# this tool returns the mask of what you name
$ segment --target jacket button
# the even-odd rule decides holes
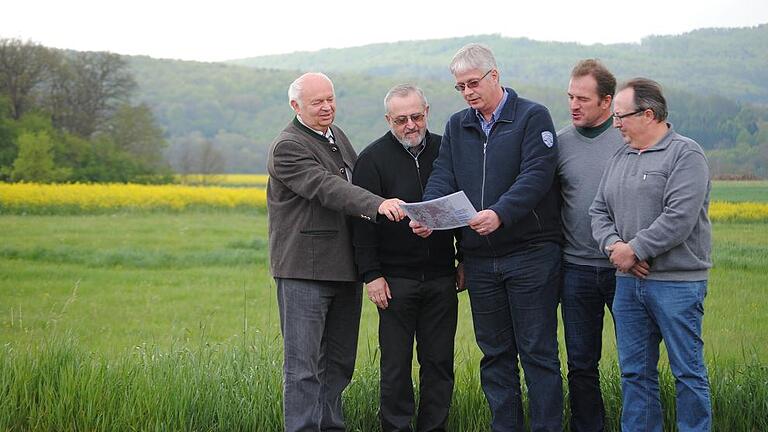
[[[338,147],[334,145],[331,146],[331,151],[334,152],[338,151]]]
[[[343,167],[339,169],[339,172],[343,175],[345,175],[345,168]]]

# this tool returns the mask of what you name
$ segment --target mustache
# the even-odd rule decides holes
[[[421,129],[415,129],[411,131],[404,131],[401,135],[394,130],[390,130],[399,143],[407,146],[411,146],[418,145],[426,136],[426,131],[427,131],[426,127]],[[418,132],[418,137],[408,138],[406,136],[407,134],[411,134],[414,132]]]

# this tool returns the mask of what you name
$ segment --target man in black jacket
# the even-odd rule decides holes
[[[415,408],[411,371],[414,336],[420,367],[420,395],[417,431],[444,431],[451,400],[454,378],[453,372],[454,340],[457,323],[457,288],[463,286],[461,266],[457,274],[454,263],[456,257],[453,231],[437,231],[425,239],[413,234],[407,221],[393,222],[386,221],[378,224],[354,223],[353,241],[358,272],[366,284],[368,297],[379,309],[379,339],[381,354],[381,397],[380,417],[383,431],[409,431]],[[407,202],[419,202],[440,146],[441,137],[427,131],[428,105],[422,91],[414,85],[397,85],[387,93],[384,102],[390,131],[367,147],[359,156],[352,182],[382,197],[398,197]]]

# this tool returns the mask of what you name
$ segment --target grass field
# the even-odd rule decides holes
[[[768,202],[768,181],[764,180],[762,181],[713,181],[713,185],[710,197],[712,201],[719,201],[742,202],[748,201],[753,202]]]
[[[156,213],[77,216],[0,216],[0,232],[4,232],[0,255],[0,343],[6,372],[32,361],[55,363],[36,367],[58,371],[55,361],[77,368],[72,374],[92,374],[85,383],[74,379],[70,392],[95,392],[94,399],[103,398],[98,389],[82,388],[107,379],[106,385],[128,379],[117,370],[141,380],[123,383],[155,396],[145,401],[151,414],[139,429],[154,429],[166,419],[171,430],[199,428],[185,414],[173,413],[177,403],[194,412],[194,407],[159,395],[185,390],[185,379],[204,382],[222,374],[225,381],[251,375],[252,381],[240,383],[238,400],[256,405],[269,403],[261,414],[238,426],[269,430],[279,418],[279,325],[273,284],[268,276],[265,219],[262,212],[192,213],[172,214]],[[704,325],[707,361],[716,374],[742,380],[746,371],[764,369],[768,346],[768,314],[763,306],[768,289],[768,225],[763,223],[715,224],[715,268],[712,272]],[[480,355],[474,343],[468,301],[466,294],[460,296],[460,320],[457,338],[457,391],[453,421],[463,427],[482,424],[488,418],[478,381],[477,368]],[[358,430],[376,429],[376,313],[372,305],[365,304],[361,327],[356,384],[349,390],[350,406],[364,411],[350,413]],[[616,413],[620,405],[612,328],[607,320],[604,367],[606,391]],[[22,424],[18,429],[61,430],[69,428],[65,419],[49,425],[39,418],[40,428]],[[208,395],[222,415],[233,408],[216,393]],[[35,372],[22,367],[16,376],[30,375],[32,383]],[[767,413],[765,397],[755,409]],[[198,419],[207,431],[214,420]],[[120,402],[120,409],[137,402],[131,399]],[[252,398],[249,394],[255,390],[269,395]],[[242,371],[245,362],[260,369]],[[68,403],[78,405],[85,394]],[[176,377],[178,362],[186,362]],[[228,430],[226,422],[213,429]],[[227,393],[220,382],[215,388]]]
[[[0,430],[218,430],[280,431],[281,342],[274,287],[268,273],[265,213],[259,209],[225,211],[129,212],[83,215],[28,215],[0,214],[0,418]],[[716,431],[768,431],[768,313],[764,305],[768,289],[768,222],[714,223],[714,268],[711,273],[704,325],[705,353],[710,372]],[[480,354],[474,342],[467,294],[461,294],[457,344],[457,383],[450,423],[452,430],[471,431],[487,429],[488,413],[479,384],[478,365]],[[345,396],[349,430],[366,431],[379,430],[376,416],[378,384],[377,319],[373,305],[364,303],[356,374]],[[621,401],[612,327],[608,318],[604,336],[603,386],[610,430],[616,430]],[[669,431],[674,413],[674,383],[662,359],[662,394]],[[753,201],[768,201],[761,184],[726,193]],[[723,186],[716,182],[713,196]]]
[[[157,213],[79,216],[0,216],[0,231],[5,232],[0,252],[0,306],[0,341],[29,343],[44,338],[52,329],[69,330],[88,350],[111,353],[147,343],[165,348],[202,337],[211,342],[230,342],[241,337],[247,319],[248,330],[277,335],[279,330],[272,279],[268,277],[266,219],[262,213],[223,212],[169,214]],[[768,224],[715,224],[715,267],[712,271],[705,323],[708,353],[724,359],[740,360],[743,351],[756,351],[763,359],[768,353],[768,313],[763,307],[768,284]],[[466,295],[462,295],[459,347],[474,352],[474,344]],[[376,315],[372,306],[366,304],[361,337],[375,337]],[[605,355],[614,353],[609,337]],[[366,356],[366,344],[361,344],[361,356]]]

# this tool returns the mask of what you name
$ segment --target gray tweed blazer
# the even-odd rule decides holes
[[[355,267],[349,217],[360,217],[373,222],[377,217],[377,210],[384,199],[364,189],[354,185],[347,180],[347,170],[354,168],[357,156],[347,137],[341,129],[332,124],[331,129],[336,144],[331,144],[326,138],[314,132],[294,118],[274,140],[269,150],[267,166],[269,175],[267,190],[267,201],[269,229],[270,264],[272,277],[332,281],[354,281],[359,279]]]

